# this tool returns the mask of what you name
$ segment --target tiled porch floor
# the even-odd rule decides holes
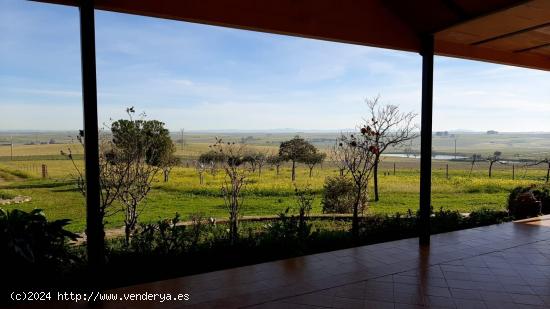
[[[119,289],[117,292],[190,293],[190,301],[183,303],[133,303],[128,305],[104,303],[104,307],[129,308],[139,307],[190,308],[409,308],[550,308],[550,226],[531,223],[509,223],[442,234],[432,236],[432,242],[430,248],[420,248],[416,238],[372,245],[237,268]]]

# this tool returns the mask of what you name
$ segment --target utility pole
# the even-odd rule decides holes
[[[183,151],[184,147],[184,130],[182,127],[181,132],[181,148]]]
[[[457,139],[455,136],[454,142],[454,146],[455,160],[457,159]]]

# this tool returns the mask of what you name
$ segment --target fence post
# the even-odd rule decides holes
[[[396,164],[394,161],[393,166],[393,174],[395,177],[396,173]]]
[[[512,179],[515,180],[515,164],[513,164],[512,167]]]
[[[47,170],[47,166],[46,164],[42,164],[42,170],[41,168],[42,173],[42,177],[43,179],[47,178],[48,174]]]
[[[447,162],[446,167],[446,177],[448,180],[449,176],[449,166]]]

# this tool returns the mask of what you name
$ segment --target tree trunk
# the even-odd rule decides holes
[[[493,177],[492,176],[492,169],[493,163],[491,160],[489,168],[489,178]]]
[[[164,172],[164,182],[168,182],[169,176],[169,170],[165,169]]]
[[[238,200],[238,193],[236,188],[237,186],[234,179],[232,179],[232,185],[231,189],[232,191],[230,197],[230,239],[231,245],[234,245],[238,237],[238,207],[239,209]]]
[[[313,167],[309,167],[309,178],[312,178],[312,175]]]
[[[548,167],[546,177],[546,183],[548,183],[550,178],[550,163],[548,163]]]
[[[295,181],[295,161],[292,161],[292,172],[291,177],[292,181]]]
[[[277,165],[276,168],[276,175],[279,176],[279,171],[280,165]]]
[[[379,197],[378,182],[378,170],[379,160],[379,156],[377,156],[375,157],[373,173],[374,173],[374,190],[375,200],[376,202],[379,201]]]
[[[358,212],[361,201],[361,193],[362,193],[360,189],[358,189],[354,207],[353,211],[352,226],[352,238],[354,242],[358,242],[359,236],[359,231]]]
[[[129,246],[130,236],[130,227],[127,225],[125,225],[125,242],[126,246]]]
[[[237,239],[238,228],[237,225],[237,219],[235,218],[231,218],[230,223],[230,241],[232,245],[234,245]]]

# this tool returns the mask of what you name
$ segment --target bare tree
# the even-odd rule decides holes
[[[408,144],[408,145],[403,148],[403,150],[407,158],[409,158],[412,154],[413,156],[414,152],[412,144],[412,139]]]
[[[351,177],[354,183],[355,199],[353,208],[352,231],[352,235],[356,241],[358,237],[359,227],[358,213],[366,208],[368,201],[368,183],[375,164],[375,157],[378,152],[374,139],[377,133],[369,127],[363,127],[358,135],[349,135],[342,134],[338,139],[333,151],[337,163],[341,165],[342,170],[346,170],[346,176]]]
[[[163,165],[163,178],[164,182],[168,182],[169,180],[169,176],[173,168],[181,164],[181,160],[179,157],[173,156],[168,159],[167,164]]]
[[[276,175],[279,176],[280,168],[280,167],[284,161],[282,157],[278,155],[278,152],[267,157],[267,163],[276,168]]]
[[[117,149],[113,145],[107,134],[102,130],[99,135],[100,136],[99,145],[99,169],[100,199],[99,210],[102,224],[104,224],[104,219],[121,211],[121,209],[113,207],[114,202],[118,199],[123,190],[128,166],[117,163]],[[77,187],[84,197],[87,193],[85,177],[85,171],[75,158],[73,153],[73,149],[70,147],[65,151],[60,153],[71,161],[77,174],[74,176]],[[77,138],[81,148],[84,146],[84,133],[81,129]]]
[[[195,160],[195,168],[199,177],[199,182],[201,185],[204,184],[204,173],[211,168],[210,165],[200,161],[201,160],[197,160],[196,162]]]
[[[473,170],[474,167],[476,162],[482,159],[481,156],[481,154],[473,154],[471,160],[471,167],[469,172],[469,176],[467,177],[471,177]]]
[[[244,144],[227,143],[216,137],[216,142],[212,148],[225,158],[220,166],[225,173],[225,177],[221,189],[225,204],[229,213],[229,233],[231,245],[235,243],[238,237],[238,226],[241,209],[243,206],[243,197],[241,192],[246,184],[247,178],[251,173],[250,169],[247,165],[245,159],[246,148]]]
[[[299,235],[300,239],[304,239],[310,232],[310,225],[306,224],[315,199],[315,195],[313,191],[309,185],[303,188],[299,188],[295,183],[295,195],[298,207],[298,212],[299,217],[298,226]]]
[[[129,244],[131,235],[132,235],[136,227],[139,217],[145,208],[144,200],[152,188],[152,184],[157,174],[161,171],[161,167],[154,166],[150,165],[143,161],[139,160],[136,160],[132,162],[127,162],[129,168],[125,183],[124,184],[124,188],[119,197],[125,216],[124,215],[125,231],[125,240],[127,245]]]
[[[543,164],[546,164],[547,166],[546,174],[545,178],[545,182],[548,183],[550,179],[550,158],[547,158],[540,160],[531,164],[526,164],[525,167],[531,166],[535,166]]]
[[[218,151],[214,149],[213,145],[209,145],[209,151],[201,154],[198,159],[198,162],[203,164],[204,166],[208,168],[208,172],[214,176],[217,174],[218,169],[219,165],[223,162],[224,158]]]
[[[258,169],[258,175],[261,176],[262,170],[266,163],[266,156],[264,153],[260,152],[253,152],[246,154],[244,157],[245,162],[249,164],[251,169],[253,173],[257,171]]]
[[[487,159],[487,161],[489,162],[489,166],[488,175],[490,179],[492,176],[492,170],[494,163],[505,164],[502,160],[501,162],[501,157],[502,153],[499,151],[495,151],[491,157],[490,155]]]
[[[380,97],[375,97],[374,99],[366,99],[370,119],[365,119],[364,128],[370,127],[376,134],[373,138],[373,143],[379,150],[374,157],[374,168],[373,172],[374,186],[374,200],[379,201],[378,178],[378,170],[381,159],[381,155],[390,147],[396,147],[419,136],[415,132],[416,126],[412,123],[417,115],[411,112],[405,113],[400,111],[398,105],[380,105]]]
[[[262,152],[258,152],[256,155],[256,161],[258,168],[258,176],[261,177],[262,172],[263,168],[267,163],[267,156],[266,154]]]

